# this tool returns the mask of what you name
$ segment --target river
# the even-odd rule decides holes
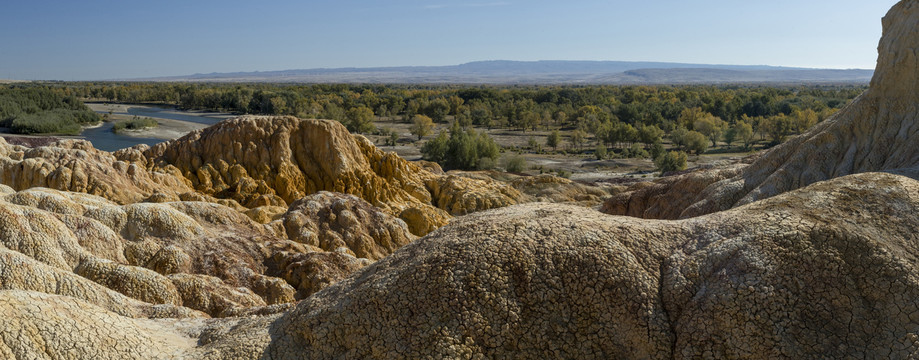
[[[85,103],[93,110],[100,114],[110,114],[114,120],[120,120],[129,119],[135,116],[153,118],[158,120],[160,126],[153,130],[141,132],[140,134],[149,134],[149,138],[138,134],[130,135],[121,134],[111,131],[115,121],[104,123],[98,127],[84,129],[79,137],[90,141],[99,150],[112,151],[140,144],[154,145],[161,142],[179,137],[191,131],[215,124],[220,121],[233,116],[232,114],[194,111],[183,111],[170,107],[165,107],[146,105],[95,103]]]

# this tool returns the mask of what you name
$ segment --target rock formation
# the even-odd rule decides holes
[[[883,20],[884,34],[878,47],[879,55],[877,68],[868,90],[839,112],[815,126],[804,134],[794,137],[766,152],[749,166],[715,171],[701,171],[638,186],[609,199],[603,208],[606,213],[649,218],[684,218],[720,211],[770,197],[820,181],[851,174],[875,171],[914,174],[919,170],[919,142],[915,141],[919,131],[917,116],[919,112],[919,58],[911,49],[919,48],[919,37],[914,32],[914,5],[910,0],[899,3]]]
[[[20,333],[39,328],[29,341],[4,337],[0,353],[65,357],[69,354],[101,354],[116,358],[145,354],[207,359],[238,358],[497,357],[582,358],[798,358],[831,357],[906,358],[919,355],[919,283],[918,272],[919,182],[908,177],[882,173],[865,173],[831,180],[727,211],[679,221],[615,217],[572,205],[527,204],[468,215],[309,297],[284,313],[205,321],[193,319],[147,321],[125,317],[82,300],[18,291],[0,293],[0,311],[5,328]],[[130,349],[111,348],[75,334],[92,333],[133,345]],[[63,336],[72,346],[51,346]],[[66,319],[47,317],[64,313]],[[48,325],[65,322],[64,328]]]
[[[555,192],[542,187],[557,180],[536,178],[515,184],[524,191],[504,188],[481,174],[436,174],[373,149],[366,141],[337,133],[337,124],[288,118],[242,118],[234,124],[255,132],[260,125],[273,129],[251,139],[278,136],[279,140],[251,145],[227,123],[152,149],[134,148],[107,155],[79,149],[28,148],[0,143],[2,169],[34,177],[27,181],[4,173],[0,194],[0,358],[146,358],[245,359],[356,358],[919,358],[919,212],[918,149],[907,140],[915,130],[917,57],[919,0],[903,0],[887,14],[878,71],[870,91],[817,129],[767,153],[750,165],[686,175],[636,189],[619,209],[647,216],[666,212],[667,200],[679,207],[679,220],[654,220],[608,215],[581,206],[532,203],[470,213],[414,241],[412,227],[434,225],[439,215],[510,204],[530,197],[556,201],[577,200],[578,186]],[[76,169],[93,155],[127,170],[81,169],[85,175],[47,185],[73,188],[76,192],[39,188],[21,189],[38,174]],[[319,149],[331,143],[346,150],[324,153],[338,160],[323,163],[305,158],[310,152],[289,150],[306,144]],[[116,189],[98,184],[128,180],[131,165],[137,181]],[[310,137],[304,127],[336,139],[330,142]],[[276,143],[281,157],[257,149]],[[225,136],[231,147],[223,148],[215,139]],[[700,202],[695,189],[712,197]],[[83,178],[95,186],[73,185]]]
[[[520,194],[509,186],[493,182],[471,181],[432,173],[391,153],[382,152],[364,137],[352,135],[338,122],[319,120],[304,120],[291,117],[260,117],[249,116],[229,120],[174,141],[160,144],[143,152],[152,173],[178,169],[197,191],[214,197],[232,199],[246,207],[277,206],[285,207],[307,195],[322,191],[333,191],[355,195],[405,221],[414,235],[423,235],[445,224],[451,215],[458,215],[517,203]]]
[[[321,192],[298,201],[279,220],[267,225],[258,224],[234,209],[208,202],[142,203],[119,205],[98,196],[40,188],[14,192],[10,187],[0,186],[0,218],[0,261],[0,289],[37,291],[75,297],[123,315],[164,313],[195,314],[191,308],[214,316],[223,316],[250,308],[290,302],[319,290],[415,239],[402,221],[377,210],[362,200],[350,195]],[[145,303],[184,308],[150,310]]]

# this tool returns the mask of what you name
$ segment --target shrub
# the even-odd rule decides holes
[[[625,158],[646,158],[650,157],[647,151],[642,148],[639,144],[634,144],[629,148],[623,150],[622,155]]]
[[[607,151],[606,147],[602,144],[598,144],[595,151],[595,156],[597,160],[601,160],[607,157]]]
[[[466,170],[492,168],[499,154],[499,147],[490,136],[484,133],[479,133],[472,129],[463,129],[457,124],[451,129],[449,137],[446,132],[442,132],[434,139],[429,141],[422,146],[421,151],[424,159],[437,162],[446,169],[459,169]]]
[[[57,134],[78,135],[82,129],[82,125],[86,125],[99,122],[101,117],[91,111],[85,110],[59,109],[40,111],[33,113],[25,113],[10,117],[4,124],[7,125],[12,133],[25,134]]]
[[[433,120],[430,117],[422,115],[415,115],[412,120],[412,124],[410,128],[410,133],[418,137],[416,139],[420,140],[425,136],[429,135],[434,128]]]
[[[360,106],[358,107],[354,107],[348,110],[345,115],[345,121],[344,123],[349,131],[355,133],[369,133],[376,129],[373,123],[374,115],[372,110],[364,106]]]
[[[652,159],[656,159],[665,153],[666,150],[660,140],[659,138],[651,147],[650,150],[650,155]]]
[[[139,118],[135,117],[135,119],[116,122],[113,126],[113,131],[118,132],[124,130],[139,130],[149,128],[154,128],[158,126],[158,122],[154,119],[150,118]]]
[[[522,156],[518,154],[514,154],[506,158],[504,167],[507,172],[511,172],[518,173],[523,172],[527,167],[527,163],[526,159]]]
[[[687,154],[682,151],[669,151],[671,152],[666,152],[654,160],[655,164],[662,174],[669,172],[685,170],[687,165]]]
[[[708,146],[708,140],[705,135],[699,132],[695,131],[688,131],[685,136],[684,139],[688,150],[695,152],[698,155],[703,153],[707,150]]]

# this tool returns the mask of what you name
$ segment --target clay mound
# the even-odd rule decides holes
[[[105,311],[71,305],[66,320],[34,316],[13,324],[11,330],[36,321],[43,330],[27,345],[6,338],[2,341],[19,356],[39,353],[41,338],[57,339],[65,329],[45,324],[93,316],[107,320],[75,324],[84,334],[96,334],[99,326],[113,326],[132,339],[185,339],[193,345],[164,347],[155,340],[127,351],[207,359],[234,358],[505,358],[805,358],[830,357],[907,358],[919,354],[919,266],[919,217],[919,182],[901,175],[866,173],[831,180],[725,212],[676,221],[617,217],[570,205],[526,204],[465,216],[310,297],[284,314],[229,319],[161,321],[157,330]],[[32,309],[54,309],[58,300],[31,296]],[[96,351],[96,343],[77,336],[70,351]],[[21,303],[0,302],[0,314],[19,314]]]
[[[93,148],[90,142],[82,140],[59,140],[48,145],[31,148],[20,145],[12,145],[0,138],[0,183],[11,187],[16,190],[22,190],[34,187],[45,187],[66,191],[79,192],[101,196],[121,204],[126,204],[140,201],[155,192],[177,194],[192,191],[185,180],[173,167],[165,167],[155,172],[147,172],[144,167],[145,160],[139,154],[139,150],[130,148],[114,153],[110,153]]]
[[[579,207],[563,205],[527,204],[470,215],[458,220],[304,301],[276,321],[260,341],[253,329],[246,327],[204,347],[228,356],[276,358],[394,357],[423,358],[709,358],[844,357],[854,354],[884,358],[903,358],[919,352],[919,320],[919,297],[917,219],[919,182],[895,174],[867,173],[833,180],[730,211],[679,221],[654,221],[609,216]],[[266,349],[248,353],[233,352],[237,343],[269,343]]]
[[[334,251],[339,248],[345,248],[354,256],[375,261],[388,255],[400,247],[412,242],[416,237],[410,233],[406,224],[401,220],[382,212],[356,196],[322,191],[294,202],[286,212],[270,225],[282,228],[287,237],[291,240],[320,248],[327,251]]]
[[[356,195],[369,203],[405,220],[413,234],[422,235],[446,223],[450,214],[457,215],[516,203],[520,194],[505,185],[463,182],[459,183],[427,171],[420,166],[378,149],[364,137],[350,134],[339,122],[323,120],[304,120],[291,117],[268,117],[246,116],[224,121],[209,128],[194,132],[180,139],[155,146],[144,153],[153,170],[177,168],[197,191],[220,198],[232,199],[249,208],[264,206],[285,206],[307,195],[325,190]],[[443,191],[444,183],[457,190]]]
[[[266,226],[254,222],[238,211],[215,203],[199,202],[139,203],[121,206],[98,196],[39,188],[16,192],[5,186],[0,188],[0,237],[0,289],[34,291],[75,297],[125,316],[206,316],[192,309],[214,316],[228,316],[248,309],[291,302],[317,291],[382,257],[414,239],[402,221],[380,212],[359,198],[349,195],[321,192],[298,201],[280,220]],[[302,237],[313,228],[319,238]],[[292,241],[286,239],[288,232],[295,235]]]
[[[884,34],[878,47],[879,55],[877,66],[869,90],[836,114],[800,136],[795,137],[763,154],[759,159],[745,168],[716,172],[700,172],[662,180],[651,185],[641,185],[610,199],[603,208],[606,213],[649,218],[685,218],[727,209],[770,197],[820,181],[850,174],[875,171],[909,174],[917,174],[919,167],[919,142],[915,141],[919,133],[919,58],[910,50],[919,47],[919,37],[915,33],[915,24],[919,14],[919,5],[911,1],[901,1],[883,18]]]

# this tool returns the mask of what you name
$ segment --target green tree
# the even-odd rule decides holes
[[[689,131],[684,127],[680,126],[671,132],[670,136],[671,138],[671,142],[679,149],[684,149],[687,144],[686,137]]]
[[[685,170],[687,165],[687,153],[680,151],[671,151],[669,152],[665,152],[653,160],[655,164],[662,175],[667,172],[680,171]]]
[[[410,133],[416,136],[419,141],[425,136],[429,135],[434,128],[434,122],[430,117],[423,115],[415,115],[412,120],[412,124],[410,127]]]
[[[743,142],[744,148],[749,149],[752,144],[754,137],[754,133],[751,124],[742,121],[738,121],[733,128],[734,128],[735,135],[739,140]]]
[[[694,130],[694,127],[697,121],[703,118],[708,115],[710,116],[712,114],[708,114],[699,107],[694,107],[692,108],[686,108],[682,110],[678,118],[678,124],[690,130]]]
[[[787,136],[791,133],[793,126],[792,121],[785,114],[778,114],[778,115],[769,117],[764,119],[762,126],[764,130],[772,140],[773,145],[783,142]]]
[[[447,100],[449,104],[449,110],[451,114],[456,115],[460,113],[464,103],[463,99],[457,96],[453,95],[448,98]]]
[[[723,134],[722,137],[723,140],[728,147],[730,147],[735,140],[736,142],[737,136],[737,131],[736,126],[731,126],[726,129]]]
[[[660,139],[654,143],[650,148],[650,155],[652,159],[656,159],[660,156],[665,153],[665,149]]]
[[[346,120],[345,124],[349,131],[357,133],[365,133],[372,132],[375,128],[373,122],[374,114],[372,110],[364,106],[354,107],[348,110],[346,114]]]
[[[450,138],[447,133],[447,131],[442,130],[435,138],[426,142],[420,150],[424,160],[437,162],[442,164],[445,162],[450,143]]]
[[[688,131],[685,136],[684,139],[688,150],[692,151],[699,155],[705,152],[708,148],[708,144],[706,136],[699,132],[695,131]]]
[[[548,136],[546,141],[546,145],[553,148],[553,151],[557,150],[558,145],[560,145],[560,134],[558,130],[553,130]]]
[[[525,171],[527,167],[527,162],[525,158],[519,154],[513,154],[508,157],[505,162],[505,172],[518,173]]]
[[[641,142],[647,145],[651,145],[660,140],[665,132],[655,125],[641,125],[638,129],[638,137]]]
[[[810,109],[804,110],[796,110],[792,113],[793,125],[793,131],[799,134],[804,132],[815,125],[818,121],[818,114],[814,110]]]
[[[490,129],[492,125],[492,115],[490,111],[487,107],[478,105],[474,106],[470,112],[470,116],[473,124],[480,126],[484,126]]]
[[[712,141],[712,148],[717,146],[716,142],[721,136],[727,125],[724,121],[717,117],[716,117],[709,114],[697,120],[694,124],[694,130],[700,132]]]
[[[499,154],[499,148],[492,138],[485,133],[479,133],[472,129],[464,129],[455,123],[447,137],[446,132],[441,132],[436,138],[424,144],[421,149],[424,160],[439,162],[445,169],[460,169],[465,170],[484,169],[493,167]]]
[[[595,156],[597,160],[601,160],[607,157],[607,150],[605,145],[603,144],[598,144],[596,147],[595,152]]]
[[[574,130],[570,136],[570,141],[572,145],[576,151],[581,151],[582,146],[586,139],[586,133],[581,130]]]

